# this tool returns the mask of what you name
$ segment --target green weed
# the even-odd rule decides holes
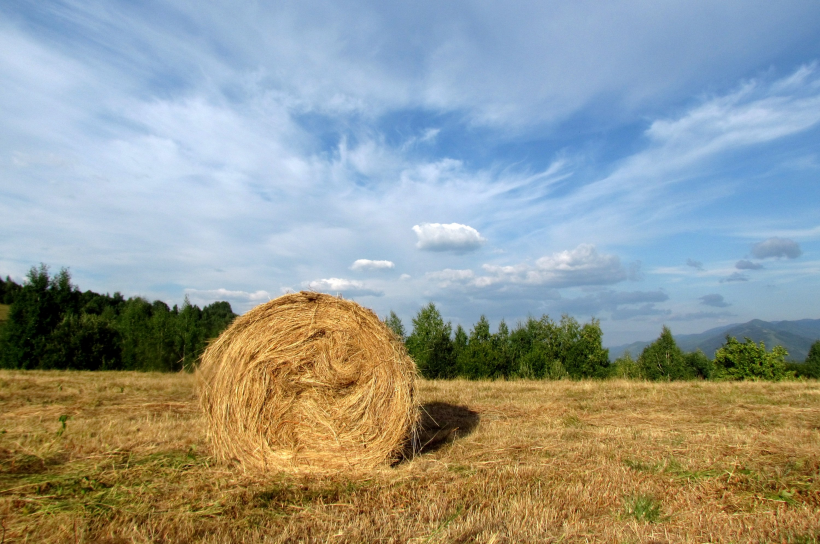
[[[632,518],[638,521],[652,523],[657,522],[661,520],[661,505],[654,497],[647,495],[637,495],[629,497],[624,500],[624,516],[628,518]]]

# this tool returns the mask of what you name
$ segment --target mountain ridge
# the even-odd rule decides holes
[[[804,361],[812,344],[820,338],[820,319],[785,320],[768,322],[757,318],[745,323],[736,323],[710,329],[700,333],[680,335],[673,335],[678,346],[685,352],[700,350],[710,357],[714,357],[714,352],[725,343],[726,336],[732,336],[741,341],[747,337],[758,343],[763,341],[768,350],[779,344],[789,352],[787,359],[799,362]],[[627,344],[609,347],[610,360],[613,361],[628,351],[635,359],[653,340],[648,341],[638,341]]]

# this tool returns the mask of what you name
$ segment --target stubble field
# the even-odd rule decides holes
[[[759,383],[652,383],[621,381],[547,382],[422,381],[420,389],[425,409],[421,454],[371,473],[334,476],[250,475],[237,466],[217,463],[210,455],[205,425],[193,392],[193,376],[185,374],[46,372],[0,371],[0,514],[3,542],[482,542],[820,542],[820,385],[816,382]]]

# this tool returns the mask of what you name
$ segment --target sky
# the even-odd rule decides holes
[[[656,338],[665,323],[677,335],[750,320],[820,319],[820,4],[814,0],[753,1],[469,2],[261,1],[5,1],[0,8],[0,274],[22,282],[31,267],[45,262],[54,272],[66,266],[80,289],[202,305],[225,299],[240,313],[285,293],[307,289],[344,295],[384,316],[394,310],[408,327],[421,306],[433,301],[446,319],[469,329],[483,313],[495,326],[545,314],[600,320],[606,346]]]

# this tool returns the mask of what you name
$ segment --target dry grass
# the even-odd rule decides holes
[[[247,469],[264,472],[291,471],[309,472],[369,469],[398,459],[415,432],[418,415],[415,365],[388,327],[372,312],[351,301],[319,293],[301,292],[283,296],[255,308],[240,317],[205,350],[199,370],[201,404],[208,419],[214,453],[221,460],[237,459]]]
[[[766,383],[514,382],[420,382],[420,396],[427,410],[421,439],[428,445],[415,459],[357,475],[330,476],[270,474],[263,478],[214,460],[206,435],[206,423],[197,406],[191,375],[4,371],[0,375],[0,509],[5,542],[508,542],[820,542],[820,387],[817,382]]]

